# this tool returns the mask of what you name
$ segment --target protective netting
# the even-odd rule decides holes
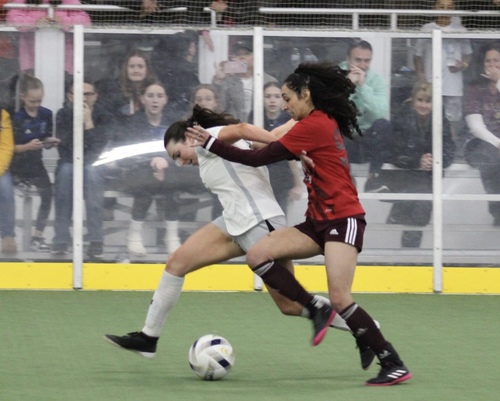
[[[242,0],[138,0],[134,1],[106,0],[82,0],[82,4],[91,17],[93,24],[101,26],[142,26],[161,25],[236,27],[265,26],[280,27],[290,29],[312,28],[317,29],[367,29],[418,30],[422,25],[435,19],[436,15],[428,12],[436,11],[436,0],[424,0],[418,1],[402,0],[384,1],[380,0],[352,1],[310,0],[264,0],[260,1]],[[458,1],[445,0],[441,8],[454,8],[455,15],[461,17],[464,26],[471,30],[495,30],[500,22],[500,0],[478,1],[462,0]],[[60,7],[60,1],[50,1],[56,6]]]

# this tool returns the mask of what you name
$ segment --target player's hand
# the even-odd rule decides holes
[[[310,169],[314,169],[315,165],[313,160],[309,157],[307,156],[307,152],[304,150],[303,149],[301,153],[299,156],[302,166],[303,170],[305,168]]]
[[[192,146],[200,146],[204,145],[210,136],[211,136],[210,133],[200,126],[196,124],[196,126],[187,128],[186,136],[191,139],[195,141],[194,145]]]

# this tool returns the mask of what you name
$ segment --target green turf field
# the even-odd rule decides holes
[[[381,322],[384,334],[393,342],[413,374],[413,379],[397,386],[384,388],[365,387],[363,382],[376,374],[378,366],[374,366],[367,372],[362,371],[352,337],[343,331],[331,330],[321,345],[314,348],[309,345],[311,330],[308,320],[281,316],[266,293],[184,293],[171,315],[159,344],[157,358],[149,360],[111,346],[102,339],[104,333],[122,334],[141,329],[151,292],[68,292],[0,291],[0,401],[140,401],[144,400],[193,401],[245,401],[312,400],[366,401],[500,400],[500,296],[406,295],[356,295],[356,300]],[[203,382],[190,371],[187,360],[188,349],[196,338],[207,333],[217,333],[227,338],[235,348],[236,364],[227,378],[218,382]]]

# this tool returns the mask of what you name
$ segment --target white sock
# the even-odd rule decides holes
[[[145,334],[152,337],[159,337],[168,315],[177,302],[181,294],[184,281],[184,277],[178,277],[164,271],[159,283],[157,290],[155,292],[146,317],[145,325],[142,331]]]

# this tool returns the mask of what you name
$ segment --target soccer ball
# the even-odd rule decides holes
[[[189,364],[194,373],[204,380],[210,381],[223,379],[228,374],[235,362],[235,356],[231,344],[224,338],[220,336],[212,334],[208,334],[197,339],[190,348],[189,353]]]

